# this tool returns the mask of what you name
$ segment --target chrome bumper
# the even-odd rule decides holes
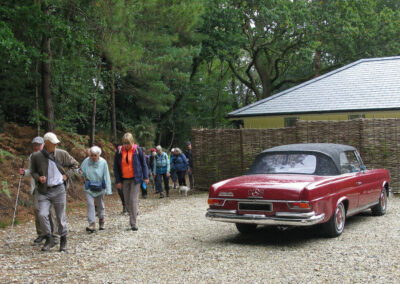
[[[315,212],[300,213],[288,212],[279,212],[274,216],[268,216],[261,214],[247,214],[239,215],[236,210],[226,210],[208,209],[206,214],[206,218],[210,220],[223,222],[236,223],[242,223],[262,225],[269,225],[292,226],[309,226],[317,224],[321,222],[325,218],[325,214],[315,215]]]

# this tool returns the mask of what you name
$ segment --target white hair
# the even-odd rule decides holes
[[[101,148],[97,146],[92,146],[90,149],[90,153],[93,154],[100,156],[102,152]]]
[[[159,144],[157,147],[156,145],[156,150],[162,150],[162,148]]]

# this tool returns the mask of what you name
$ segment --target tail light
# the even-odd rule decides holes
[[[291,209],[295,209],[310,210],[311,208],[311,204],[309,202],[305,201],[297,201],[293,202],[288,202],[288,207]]]
[[[208,201],[208,205],[213,206],[223,206],[223,205],[225,201],[224,199],[215,199],[209,198]]]

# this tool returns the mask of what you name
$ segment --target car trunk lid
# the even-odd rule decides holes
[[[256,199],[279,200],[299,200],[303,189],[313,183],[322,181],[328,177],[308,175],[288,174],[274,174],[266,175],[250,175],[242,176],[223,181],[223,182],[215,184],[216,189],[212,197],[228,197],[238,199]]]

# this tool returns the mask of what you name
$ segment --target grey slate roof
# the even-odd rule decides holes
[[[396,109],[400,110],[400,56],[392,57],[365,59],[360,60],[296,86],[247,106],[230,113],[226,116],[233,118],[238,117],[261,116],[289,114],[337,112],[351,111],[386,110]]]

